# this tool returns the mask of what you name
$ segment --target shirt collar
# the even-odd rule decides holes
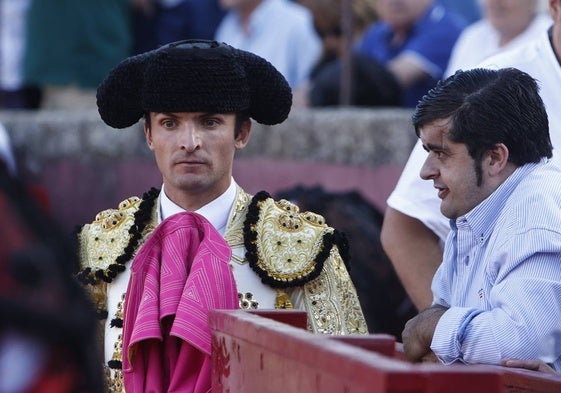
[[[230,212],[236,197],[237,185],[232,178],[231,184],[224,193],[214,200],[194,212],[200,214],[207,219],[220,234],[223,235],[225,231]],[[186,211],[166,196],[164,184],[162,188],[159,199],[160,209],[159,207],[160,219],[164,220],[174,214]]]
[[[517,168],[496,190],[478,205],[465,215],[458,218],[455,223],[452,223],[452,228],[456,230],[458,222],[467,222],[474,234],[483,242],[490,235],[494,228],[494,224],[501,212],[503,207],[521,180],[525,177],[539,165],[546,163],[548,159],[544,159],[539,163],[529,163]]]

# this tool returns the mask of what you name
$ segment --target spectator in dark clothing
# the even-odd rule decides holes
[[[461,16],[450,11],[434,0],[376,0],[376,7],[379,17],[365,33],[357,49],[360,53],[371,56],[389,70],[394,75],[404,92],[402,106],[414,108],[420,98],[441,79],[447,66],[452,48],[461,32],[467,24]]]
[[[133,0],[133,32],[134,36],[133,53],[138,54],[154,49],[164,44],[185,39],[213,39],[215,31],[225,12],[219,5],[217,0]]]
[[[299,1],[311,10],[313,17],[315,30],[322,40],[323,49],[321,57],[312,71],[308,82],[295,93],[295,104],[299,106],[307,106],[316,107],[346,105],[359,106],[398,106],[401,102],[401,90],[394,76],[372,57],[356,53],[354,49],[355,44],[360,40],[365,30],[377,19],[377,15],[374,0],[355,0],[346,10],[341,0],[305,0]]]

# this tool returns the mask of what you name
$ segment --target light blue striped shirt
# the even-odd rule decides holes
[[[448,364],[458,360],[467,363],[499,364],[502,358],[532,359],[540,356],[544,350],[554,351],[554,368],[561,371],[561,342],[554,347],[547,339],[561,331],[561,168],[545,158],[538,164],[528,164],[519,168],[487,198],[466,215],[450,221],[452,230],[447,239],[442,263],[433,279],[432,286],[435,303],[450,307],[442,316],[434,332],[431,348],[443,363]]]
[[[287,80],[292,89],[296,89],[309,78],[311,71],[321,56],[322,43],[314,28],[312,14],[308,9],[297,3],[286,0],[264,0],[251,15],[249,25],[249,33],[243,30],[237,13],[231,10],[227,13],[218,27],[215,36],[216,41],[225,42],[234,47],[254,53],[268,60]]]

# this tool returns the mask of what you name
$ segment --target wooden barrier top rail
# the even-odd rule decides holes
[[[378,334],[363,336],[335,336],[312,334],[306,330],[306,315],[300,311],[283,311],[249,312],[241,310],[218,310],[210,312],[209,323],[212,331],[213,349],[213,392],[250,393],[265,392],[348,393],[377,392],[440,393],[449,392],[460,393],[467,392],[506,393],[533,392],[548,393],[561,392],[561,377],[532,371],[485,365],[463,365],[413,364],[405,360],[393,336]]]

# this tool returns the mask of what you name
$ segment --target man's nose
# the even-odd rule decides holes
[[[433,161],[434,161],[431,157],[429,152],[429,156],[426,159],[421,168],[420,173],[420,177],[425,180],[429,180],[434,178],[437,176],[438,172],[437,166],[435,165]]]
[[[180,133],[180,142],[181,148],[189,152],[192,152],[196,150],[200,147],[201,140],[200,139],[200,133],[195,126],[191,124],[187,124],[184,128]]]

